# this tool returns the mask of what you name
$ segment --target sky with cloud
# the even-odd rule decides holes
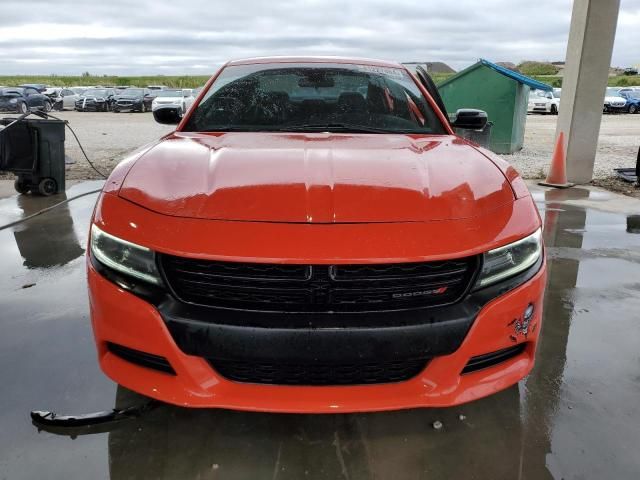
[[[196,0],[175,1],[151,0],[110,0],[98,2],[67,0],[0,0],[0,75],[19,74],[79,74],[85,70],[95,74],[139,75],[144,74],[210,74],[227,59],[266,55],[336,55],[372,57],[400,61],[444,61],[459,70],[481,57],[496,61],[539,60],[544,61],[564,60],[573,0],[539,0],[532,2],[509,0],[462,0],[450,1],[408,0],[302,0],[298,1]],[[623,67],[640,64],[640,0],[622,0],[612,64]]]

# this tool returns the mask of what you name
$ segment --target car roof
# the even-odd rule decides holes
[[[227,63],[228,66],[239,65],[259,64],[280,63],[338,63],[379,66],[384,67],[406,69],[400,63],[396,62],[366,58],[329,56],[270,56],[266,57],[258,57],[232,60]]]

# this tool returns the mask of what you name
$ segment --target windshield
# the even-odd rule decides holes
[[[198,105],[183,130],[188,131],[325,131],[379,133],[389,132],[402,133],[446,133],[443,126],[415,83],[404,69],[365,65],[322,63],[296,64],[277,63],[230,66],[224,69]]]
[[[619,89],[610,87],[606,89],[606,96],[620,96],[619,91]]]
[[[157,97],[182,97],[183,95],[183,91],[181,90],[174,89],[172,90],[163,90],[155,92]]]
[[[84,92],[85,97],[86,96],[90,96],[101,97],[107,96],[107,90],[103,89],[89,89]]]

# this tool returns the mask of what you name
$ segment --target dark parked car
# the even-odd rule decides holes
[[[634,90],[628,90],[624,89],[619,92],[619,95],[626,99],[626,109],[628,113],[634,114],[640,112],[640,91]]]
[[[75,103],[75,109],[78,111],[107,111],[111,110],[115,101],[115,90],[110,88],[92,88],[86,90]]]
[[[52,104],[50,98],[31,87],[6,87],[0,90],[0,111],[5,111],[22,113],[26,113],[30,110],[43,110],[49,112],[52,108]]]
[[[150,90],[143,88],[129,88],[117,93],[113,107],[113,111],[116,112],[127,110],[131,111],[146,112],[151,110],[151,104],[156,95],[151,95]]]

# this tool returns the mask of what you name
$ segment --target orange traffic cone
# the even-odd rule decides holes
[[[564,133],[561,131],[558,136],[548,176],[544,182],[539,182],[539,185],[560,188],[565,188],[573,186],[575,184],[567,182],[566,169],[566,158],[564,150]]]

